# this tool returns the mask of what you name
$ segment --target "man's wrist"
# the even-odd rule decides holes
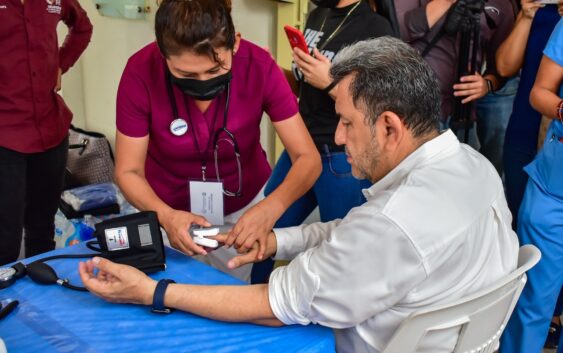
[[[157,285],[157,281],[150,279],[146,288],[145,292],[143,296],[142,303],[144,305],[152,305],[155,291]]]

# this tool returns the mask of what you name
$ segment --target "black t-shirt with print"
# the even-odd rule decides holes
[[[315,46],[327,57],[332,61],[337,52],[344,47],[359,41],[392,34],[391,27],[387,19],[373,12],[365,0],[360,0],[361,2],[350,14],[344,23],[344,17],[358,4],[355,3],[343,8],[328,9],[324,8],[315,8],[308,17],[304,33],[305,39],[310,50]],[[311,135],[318,149],[323,151],[323,145],[328,145],[331,151],[342,151],[344,147],[334,145],[334,135],[338,122],[335,111],[335,104],[333,99],[326,93],[302,81],[302,76],[293,64],[293,72],[300,85],[300,97],[299,104],[300,112]],[[343,23],[338,32],[327,42],[326,41],[338,27]]]

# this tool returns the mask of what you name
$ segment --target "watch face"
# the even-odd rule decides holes
[[[3,267],[5,268],[0,268],[0,281],[5,281],[9,280],[13,277],[16,272],[16,271],[14,268],[10,267]]]

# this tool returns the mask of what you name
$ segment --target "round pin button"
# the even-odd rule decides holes
[[[185,134],[188,130],[188,125],[186,121],[183,119],[180,118],[173,120],[170,125],[170,130],[173,135],[177,136],[181,136]]]

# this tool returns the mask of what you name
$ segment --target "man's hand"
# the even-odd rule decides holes
[[[218,241],[225,243],[228,247],[234,245],[239,253],[245,253],[254,247],[255,243],[258,242],[258,251],[256,255],[258,260],[262,260],[265,252],[268,235],[271,231],[277,219],[274,212],[262,201],[245,212],[239,219],[226,238]]]
[[[329,73],[331,65],[331,61],[325,56],[320,53],[317,48],[313,48],[313,56],[309,55],[298,48],[294,48],[293,53],[293,59],[298,68],[302,72],[305,82],[306,82],[316,88],[321,90],[327,87],[332,81]]]
[[[259,245],[256,241],[248,253],[233,257],[227,264],[228,268],[233,269],[237,268],[244,265],[261,261],[262,258],[267,258],[271,257],[275,255],[277,251],[277,242],[276,237],[274,232],[269,232],[267,235],[265,245],[265,250],[263,255],[261,259],[258,258],[259,250]],[[221,235],[223,234],[213,237],[220,242],[225,242],[228,235]]]
[[[454,96],[459,97],[467,97],[460,101],[464,104],[480,98],[484,96],[488,93],[488,87],[485,79],[477,72],[473,75],[464,76],[460,78],[460,83],[454,85]]]
[[[178,210],[172,210],[159,219],[166,232],[171,245],[182,252],[190,256],[197,254],[206,255],[207,253],[205,249],[194,243],[192,238],[189,233],[189,228],[194,224],[206,227],[212,226],[204,217],[187,212]]]
[[[134,267],[114,263],[109,260],[95,256],[93,259],[86,262],[79,262],[79,274],[85,286],[91,293],[108,301],[116,303],[128,303],[148,305],[152,303],[154,293],[156,286],[156,282]],[[98,269],[97,274],[94,269]]]
[[[55,85],[54,90],[55,93],[60,91],[61,90],[62,80],[62,69],[60,68],[59,67],[58,71],[56,83],[56,87]]]
[[[560,0],[558,4],[558,11],[559,15],[563,17],[563,0]]]

